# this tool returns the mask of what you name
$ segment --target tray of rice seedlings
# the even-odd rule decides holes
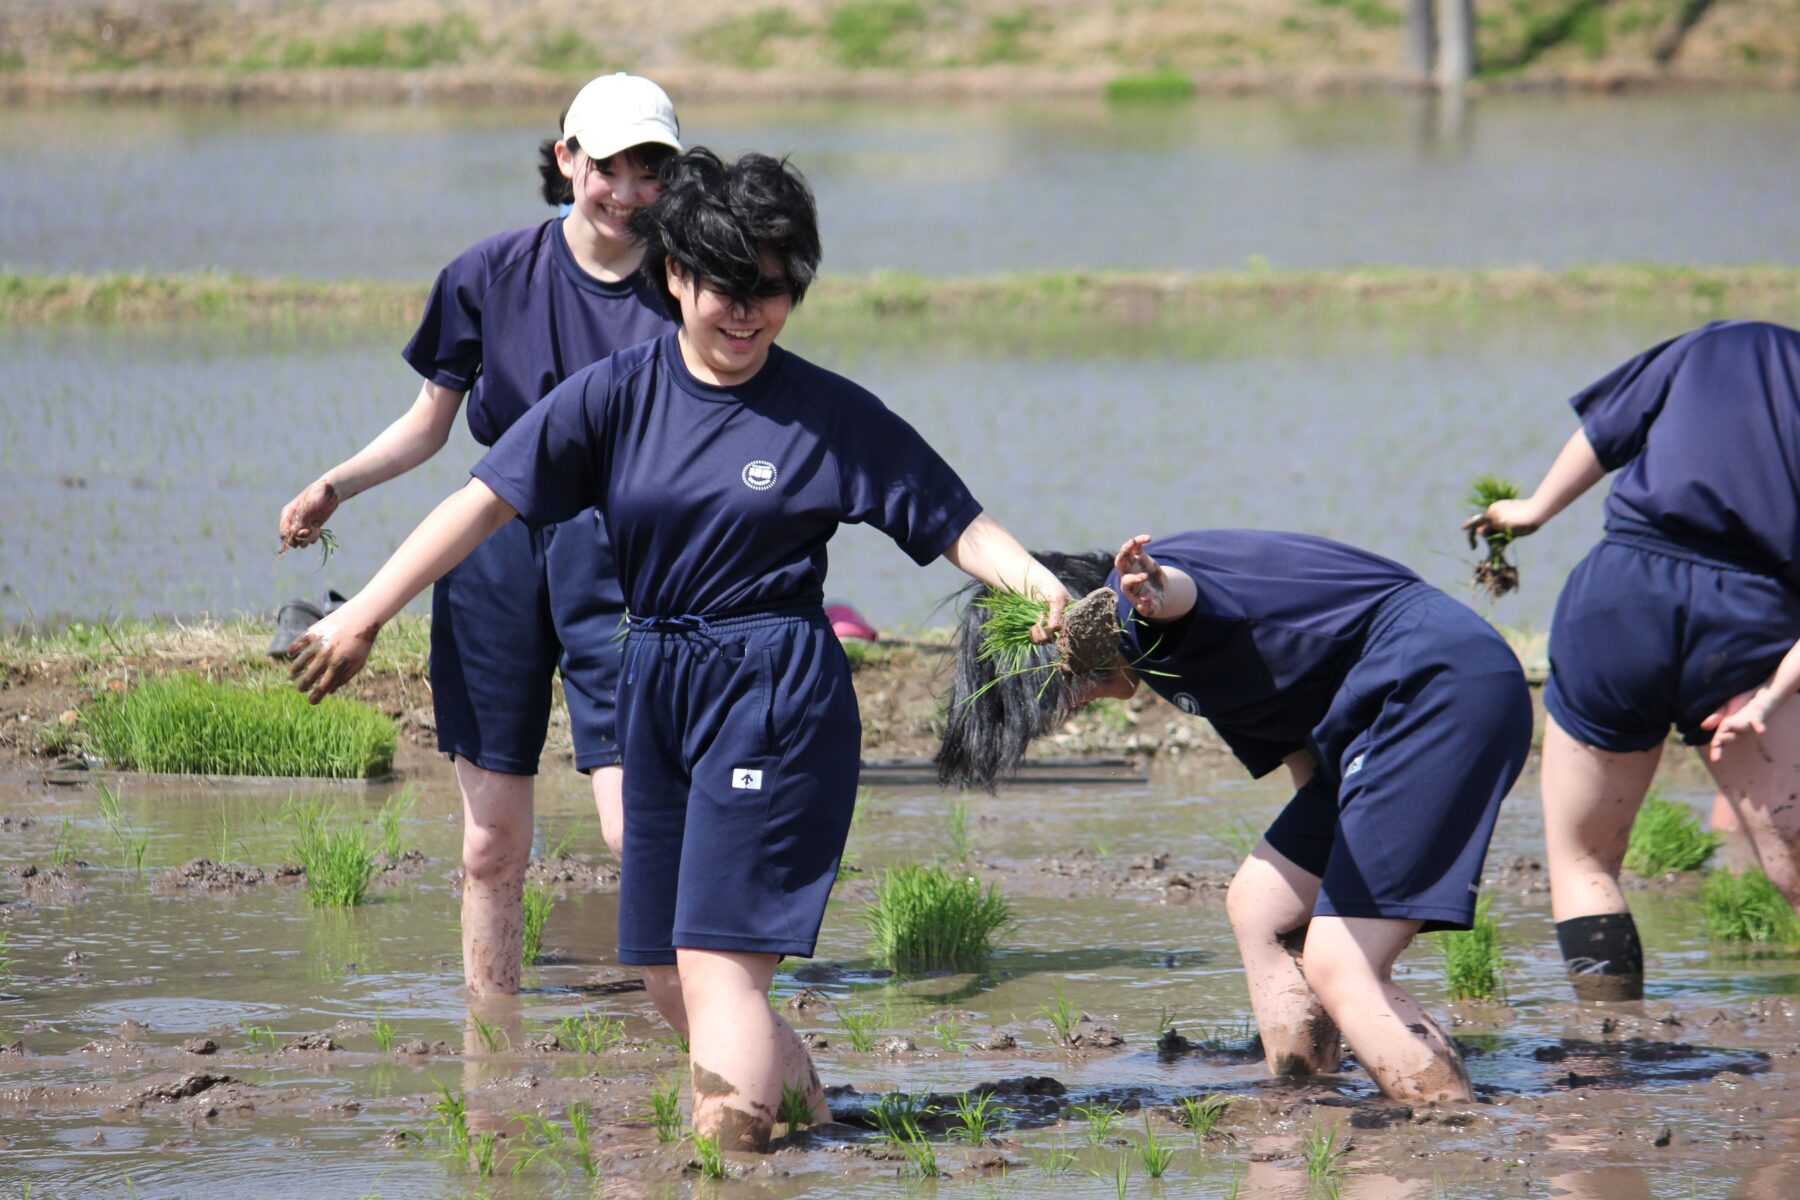
[[[973,602],[982,611],[980,659],[994,661],[997,679],[1023,674],[1042,673],[1046,689],[1059,674],[1066,679],[1089,675],[1111,667],[1118,654],[1121,629],[1117,615],[1118,594],[1104,586],[1065,607],[1055,640],[1053,657],[1047,657],[1044,648],[1032,640],[1032,630],[1048,616],[1049,604],[1039,597],[1005,589],[991,590]]]
[[[1519,570],[1507,556],[1507,551],[1516,538],[1511,531],[1495,530],[1483,532],[1480,536],[1486,541],[1487,553],[1473,568],[1473,584],[1497,598],[1517,589],[1519,585]],[[1520,490],[1518,483],[1490,474],[1483,474],[1474,479],[1465,502],[1483,514],[1494,502],[1519,498]],[[1476,549],[1477,532],[1469,529],[1470,549]]]

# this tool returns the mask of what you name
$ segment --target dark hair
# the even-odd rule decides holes
[[[1031,741],[1058,728],[1073,710],[1067,678],[1060,671],[1031,672],[996,679],[995,661],[980,658],[982,610],[972,603],[990,590],[977,582],[957,593],[964,603],[958,616],[953,676],[947,702],[944,732],[934,760],[941,785],[989,790],[1015,773]],[[1113,554],[1098,551],[1089,553],[1034,552],[1034,556],[1078,598],[1105,585],[1114,564]],[[1039,661],[1047,666],[1054,660],[1054,646],[1040,647]]]
[[[555,150],[557,139],[547,139],[539,145],[540,192],[545,202],[554,207],[574,202],[573,180],[562,174]],[[658,172],[677,152],[671,147],[658,143],[644,143],[620,151],[611,157],[624,159],[648,171]],[[572,158],[580,152],[579,138],[570,137],[565,143]],[[567,113],[566,108],[558,126]]]
[[[662,190],[656,202],[632,215],[628,227],[646,248],[643,271],[674,319],[680,321],[680,305],[667,286],[666,264],[673,261],[684,275],[733,300],[745,303],[766,293],[771,282],[763,274],[762,255],[772,253],[780,262],[780,285],[797,306],[813,281],[821,256],[815,200],[802,174],[785,160],[751,152],[728,164],[705,147],[696,147],[670,159],[662,170]]]

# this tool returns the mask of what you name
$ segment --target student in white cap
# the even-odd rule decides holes
[[[678,119],[668,95],[651,80],[622,73],[594,78],[580,90],[563,115],[560,136],[540,145],[541,198],[565,214],[483,240],[460,255],[440,273],[404,357],[425,381],[411,408],[359,452],[320,476],[281,511],[279,530],[284,547],[311,544],[341,502],[418,466],[443,447],[466,396],[470,431],[482,446],[491,445],[523,414],[572,373],[612,353],[676,328],[639,268],[645,251],[627,231],[628,220],[658,196],[660,166],[681,149]],[[434,587],[430,668],[439,748],[453,758],[464,804],[462,931],[466,983],[474,993],[516,993],[521,969],[523,886],[533,838],[533,784],[551,710],[551,673],[561,670],[570,715],[577,769],[590,775],[605,838],[617,855],[622,839],[620,751],[613,722],[624,600],[603,525],[591,509],[561,524],[534,529],[515,519]]]

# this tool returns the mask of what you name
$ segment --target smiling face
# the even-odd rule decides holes
[[[623,248],[633,243],[626,226],[632,214],[652,203],[660,192],[659,172],[644,165],[628,150],[599,161],[592,160],[584,151],[569,152],[566,143],[559,141],[555,147],[559,169],[572,183],[574,212],[590,225],[601,240]]]
[[[731,386],[751,379],[767,361],[768,355],[792,308],[791,297],[781,280],[779,261],[774,254],[763,254],[764,284],[757,289],[759,294],[748,300],[734,300],[684,273],[672,259],[666,263],[668,286],[681,308],[681,346],[684,363],[697,379],[720,386]]]

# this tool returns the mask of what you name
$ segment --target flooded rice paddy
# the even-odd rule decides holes
[[[1693,880],[1656,885],[1633,895],[1651,961],[1651,996],[1643,1005],[1577,1006],[1567,998],[1542,885],[1534,779],[1524,780],[1503,814],[1489,878],[1506,941],[1508,1005],[1448,1005],[1429,937],[1402,962],[1407,983],[1454,1021],[1482,1101],[1465,1109],[1408,1111],[1384,1105],[1358,1071],[1299,1085],[1269,1082],[1248,1043],[1247,1002],[1218,887],[1236,859],[1236,830],[1259,827],[1286,799],[1280,789],[1207,770],[1150,785],[1042,786],[969,802],[968,865],[1011,897],[1020,919],[985,972],[897,979],[871,965],[860,920],[874,871],[898,863],[955,857],[951,801],[931,789],[884,788],[865,794],[816,960],[784,965],[774,1000],[810,1036],[841,1123],[790,1139],[768,1159],[739,1158],[721,1183],[695,1179],[688,1148],[657,1143],[649,1095],[686,1065],[629,970],[614,962],[612,874],[579,777],[552,772],[540,790],[540,854],[572,827],[571,858],[538,868],[558,891],[539,965],[518,1000],[470,1007],[461,989],[456,917],[457,800],[447,772],[427,777],[401,835],[412,857],[382,879],[372,904],[346,912],[310,910],[298,885],[272,876],[287,852],[280,812],[290,799],[327,798],[372,820],[384,789],[307,792],[127,780],[121,787],[125,826],[150,838],[142,875],[121,862],[92,787],[12,782],[0,794],[12,868],[0,891],[12,976],[0,985],[0,1188],[34,1195],[564,1195],[769,1197],[894,1195],[910,1171],[870,1130],[869,1108],[888,1092],[933,1093],[941,1106],[990,1084],[1009,1113],[995,1141],[936,1147],[944,1179],[906,1183],[907,1194],[955,1197],[1118,1194],[1118,1163],[1129,1164],[1128,1195],[1419,1200],[1562,1195],[1607,1200],[1689,1197],[1782,1200],[1800,1192],[1800,959],[1733,955],[1705,941]],[[446,1150],[432,1130],[440,1089],[463,1092],[472,1133],[498,1132],[492,1176]],[[568,1142],[520,1167],[540,1144],[519,1114],[563,1122],[572,1104],[592,1112],[594,1176],[581,1169]],[[618,1044],[596,1056],[551,1046],[558,1022],[587,1011],[623,1022]],[[1233,1099],[1217,1133],[1198,1145],[1171,1117],[1179,1098],[1213,1093]],[[264,882],[213,890],[169,872],[197,857],[263,868]],[[1302,1143],[1333,1128],[1350,1143],[1347,1174],[1309,1183]],[[1061,997],[1090,1018],[1087,1049],[1062,1049],[1044,1012]],[[1152,1182],[1136,1156],[1146,1123],[1178,1150],[1164,1179]],[[855,1050],[840,1011],[875,1016],[874,1050]],[[1083,1106],[1125,1109],[1114,1130],[1096,1137]],[[1697,805],[1707,797],[1697,778],[1673,770],[1670,792]],[[48,866],[59,842],[75,856],[59,875]],[[375,1021],[392,1028],[395,1049],[377,1048]],[[1187,1041],[1157,1043],[1166,1021]],[[1052,1178],[1057,1152],[1076,1160]]]

